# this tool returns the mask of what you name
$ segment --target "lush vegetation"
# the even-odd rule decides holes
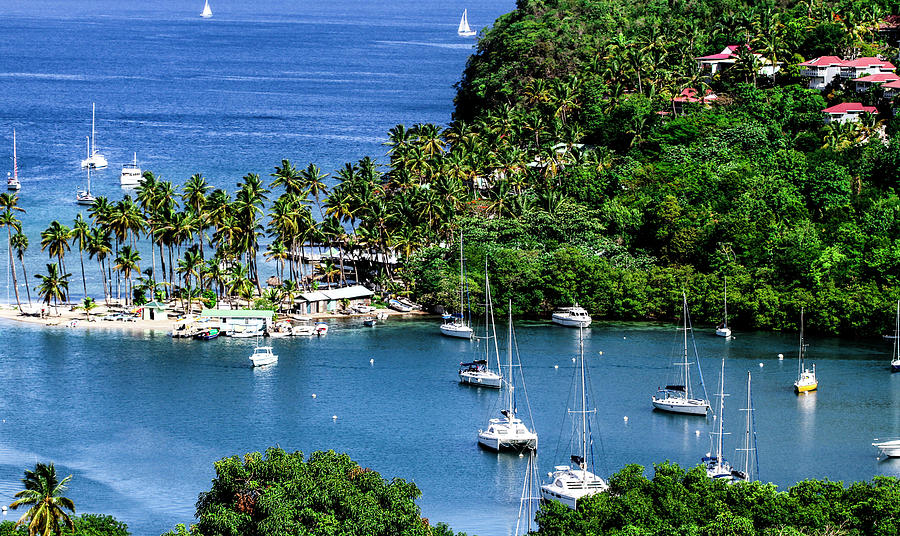
[[[264,456],[259,453],[248,453],[242,459],[237,456],[225,458],[215,463],[216,476],[211,490],[200,495],[197,505],[197,523],[188,528],[181,524],[164,536],[273,535],[352,535],[367,536],[390,535],[453,536],[453,532],[444,524],[431,525],[427,519],[422,518],[415,500],[421,494],[415,485],[398,478],[388,482],[376,472],[360,467],[346,455],[328,451],[315,452],[306,460],[301,452],[288,453],[275,447],[267,449]]]
[[[801,482],[780,493],[774,485],[754,482],[731,485],[707,477],[704,468],[699,467],[686,471],[673,464],[666,463],[655,466],[652,479],[645,478],[642,466],[629,465],[609,479],[610,491],[579,500],[577,512],[570,510],[559,503],[546,504],[537,515],[541,536],[566,536],[578,534],[591,534],[615,536],[664,536],[673,535],[722,536],[801,536],[805,535],[886,536],[900,533],[900,479],[878,476],[870,482],[858,482],[846,487],[839,482],[809,480]]]

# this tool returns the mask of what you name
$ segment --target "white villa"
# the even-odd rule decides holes
[[[836,77],[855,80],[868,75],[873,75],[893,73],[896,67],[890,62],[873,57],[865,57],[852,60],[844,60],[835,56],[823,56],[799,64],[804,68],[800,75],[808,79],[808,88],[821,90],[834,81]]]
[[[711,74],[715,74],[736,63],[739,57],[738,51],[742,46],[749,49],[749,45],[728,45],[719,53],[696,58],[701,70],[709,70]],[[753,54],[759,61],[762,65],[758,71],[758,75],[770,76],[779,70],[779,65],[772,66],[770,60],[764,57],[759,53],[753,52]]]
[[[893,82],[900,80],[900,76],[898,76],[892,72],[880,73],[870,75],[866,75],[858,78],[854,78],[853,81],[856,82],[856,92],[861,93],[868,91],[877,85]]]
[[[843,103],[827,108],[822,111],[825,116],[824,121],[826,124],[834,122],[843,123],[857,121],[862,114],[866,113],[877,114],[877,108],[873,106],[865,106],[857,102],[855,103]]]

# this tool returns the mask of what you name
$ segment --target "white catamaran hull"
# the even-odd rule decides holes
[[[601,493],[607,490],[608,486],[603,479],[586,470],[572,468],[568,466],[557,466],[551,476],[551,483],[541,486],[541,498],[546,501],[558,501],[572,510],[576,509],[577,500],[585,496]]]
[[[900,440],[892,440],[888,441],[872,443],[872,445],[879,449],[881,453],[888,457],[900,457]]]
[[[585,328],[589,326],[592,321],[590,318],[584,319],[574,318],[568,315],[554,313],[552,316],[552,321],[557,324],[569,327],[578,327]]]
[[[440,331],[444,336],[467,339],[471,339],[473,335],[473,330],[468,326],[456,323],[445,323],[440,326]]]
[[[652,403],[655,408],[667,412],[692,415],[706,415],[709,408],[708,403],[702,400],[691,399],[663,398],[658,398],[654,396],[652,399]]]

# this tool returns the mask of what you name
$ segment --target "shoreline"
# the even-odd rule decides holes
[[[113,328],[125,331],[160,331],[168,334],[172,331],[173,325],[182,315],[162,320],[146,320],[139,318],[132,320],[102,320],[101,316],[115,312],[120,312],[124,307],[118,304],[100,305],[90,313],[90,321],[83,310],[73,310],[71,305],[59,305],[57,316],[55,307],[51,306],[49,317],[31,316],[20,313],[16,305],[2,304],[0,308],[0,319],[10,320],[29,324],[74,329],[96,327]],[[307,315],[279,315],[279,320],[303,316],[314,320],[362,318],[372,315],[357,313],[346,314],[332,313],[316,313]],[[391,317],[434,316],[422,311],[413,311],[405,313],[388,309],[378,309],[374,314],[384,314]],[[35,309],[40,310],[40,306],[34,305]]]

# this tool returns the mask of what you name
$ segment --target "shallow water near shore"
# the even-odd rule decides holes
[[[276,366],[252,370],[247,359],[255,341],[222,338],[208,342],[171,339],[162,333],[133,334],[100,326],[77,330],[0,321],[6,344],[0,352],[0,501],[11,501],[25,467],[37,461],[55,461],[63,474],[75,473],[70,494],[82,512],[107,512],[128,523],[135,535],[155,535],[192,518],[198,492],[209,490],[215,459],[277,445],[289,450],[335,449],[384,475],[413,480],[424,493],[419,501],[424,516],[470,534],[509,534],[513,531],[526,458],[483,451],[476,446],[476,433],[492,415],[498,392],[457,385],[456,364],[475,357],[479,344],[439,336],[437,319],[389,320],[367,329],[358,320],[334,321],[326,338],[270,340],[280,358]],[[746,372],[752,371],[762,479],[785,487],[806,477],[851,481],[900,473],[900,461],[878,461],[871,440],[900,433],[900,375],[888,372],[890,345],[882,341],[810,340],[810,356],[820,372],[820,392],[798,397],[790,389],[796,374],[795,334],[742,334],[728,342],[698,330],[696,339],[710,395],[716,390],[721,356],[726,355],[726,428],[726,453],[731,459],[743,426]],[[666,460],[693,467],[708,450],[712,419],[673,416],[652,411],[649,398],[669,374],[669,365],[680,354],[680,341],[674,328],[639,324],[596,325],[585,332],[585,349],[598,413],[594,448],[598,471],[605,477],[630,462],[648,466]],[[516,326],[530,404],[540,441],[538,461],[541,474],[567,459],[568,424],[564,420],[578,342],[578,331],[535,321]],[[520,390],[519,412],[528,411]]]

